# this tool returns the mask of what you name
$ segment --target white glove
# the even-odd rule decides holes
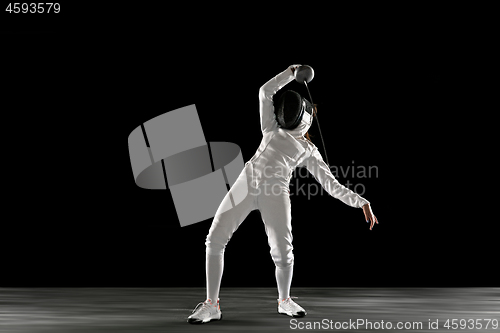
[[[302,65],[298,64],[296,65],[291,65],[289,68],[291,69],[292,73],[295,73],[295,69],[296,69]]]

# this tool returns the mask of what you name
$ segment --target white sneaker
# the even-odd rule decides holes
[[[283,314],[285,314],[292,317],[303,317],[308,314],[307,313],[302,307],[293,301],[291,297],[286,298],[288,299],[279,300],[278,298],[278,313]]]
[[[187,322],[191,324],[201,324],[209,322],[213,320],[222,320],[222,314],[220,310],[219,299],[215,305],[212,303],[211,299],[207,299],[207,300],[198,304],[192,312],[193,314],[188,317]]]

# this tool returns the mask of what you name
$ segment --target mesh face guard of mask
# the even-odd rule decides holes
[[[304,111],[312,115],[313,106],[307,99],[303,98],[300,94],[296,92],[291,90],[287,90],[281,95],[275,103],[275,113],[278,124],[281,128],[288,129],[293,129],[297,127],[300,123],[302,119]]]

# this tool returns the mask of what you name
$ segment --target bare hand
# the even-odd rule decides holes
[[[370,229],[371,231],[375,223],[379,224],[377,219],[373,213],[371,209],[370,204],[364,204],[366,205],[362,206],[363,212],[364,213],[366,222],[371,222],[370,225]]]

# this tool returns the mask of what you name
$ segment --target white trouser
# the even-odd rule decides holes
[[[291,217],[291,207],[289,195],[289,184],[285,179],[269,177],[260,183],[256,188],[252,179],[252,168],[255,167],[254,163],[248,162],[229,192],[223,200],[214,218],[206,239],[207,271],[207,297],[217,301],[223,267],[223,257],[225,248],[233,234],[246,217],[252,210],[259,209],[264,223],[272,258],[276,266],[276,276],[280,298],[288,297],[293,267],[293,255]],[[220,209],[230,205],[230,194],[241,190],[241,186],[247,186],[248,192],[246,196],[239,204],[228,210]]]

